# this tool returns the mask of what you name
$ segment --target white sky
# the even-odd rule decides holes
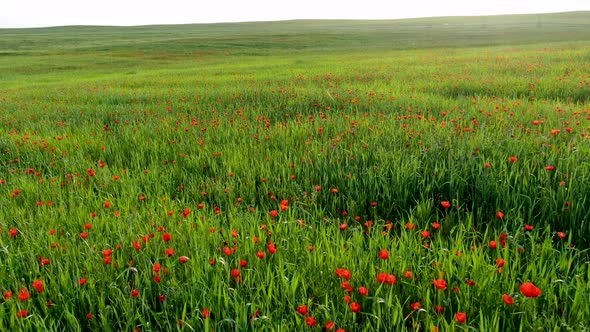
[[[295,19],[387,19],[436,16],[473,15],[557,12],[564,11],[590,10],[590,0],[420,0],[287,0],[134,0],[0,0],[0,28],[75,25],[131,25],[199,23],[278,20]]]

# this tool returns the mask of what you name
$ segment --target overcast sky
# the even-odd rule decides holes
[[[340,18],[353,19],[384,19],[460,15],[484,15],[522,13],[535,13],[586,10],[590,10],[590,0],[428,0],[360,0],[300,0],[296,1],[266,0],[78,0],[0,0],[0,27],[33,27],[75,25],[134,25],[256,21],[298,19],[336,19]]]

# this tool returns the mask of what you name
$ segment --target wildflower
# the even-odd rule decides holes
[[[435,305],[434,309],[437,314],[442,314],[444,311],[444,307],[440,305]]]
[[[305,321],[307,326],[308,326],[312,327],[316,325],[316,321],[313,317],[309,316],[307,317],[306,317]]]
[[[29,311],[25,309],[18,311],[17,314],[18,317],[23,318],[27,317],[29,315]]]
[[[527,297],[531,297],[535,298],[541,296],[542,292],[540,288],[536,287],[533,283],[529,282],[525,282],[520,286],[520,290],[523,295]]]
[[[184,264],[190,259],[186,256],[181,256],[179,259],[180,263]]]
[[[210,312],[207,308],[203,308],[201,311],[202,314],[205,319],[209,319],[210,317]]]
[[[379,253],[379,257],[383,260],[385,260],[389,258],[389,252],[385,249],[381,249]]]
[[[396,284],[397,280],[396,276],[392,274],[388,274],[385,281],[387,284],[392,285]]]
[[[502,211],[497,211],[496,214],[496,218],[500,220],[504,219],[505,215]]]
[[[451,207],[451,203],[448,201],[441,201],[441,206],[445,209],[447,209]]]
[[[503,300],[505,304],[509,305],[513,305],[514,304],[514,300],[511,296],[507,294],[503,294],[502,297]]]
[[[38,293],[39,293],[43,292],[44,288],[44,284],[42,280],[34,280],[32,283],[32,287],[36,289]]]
[[[508,161],[511,163],[516,163],[514,162],[518,161],[518,158],[514,156],[510,156],[512,157],[509,157]]]
[[[86,284],[87,283],[87,279],[85,278],[80,278],[78,282],[79,285],[81,286]]]
[[[414,311],[418,310],[422,307],[421,306],[420,302],[413,302],[415,303],[411,303],[410,306],[411,310]]]
[[[368,293],[368,289],[365,287],[362,286],[358,288],[358,291],[361,296],[366,296]]]
[[[3,293],[3,296],[6,301],[7,300],[12,298],[13,294],[13,292],[9,290],[8,290]]]
[[[140,295],[140,294],[139,290],[135,289],[134,288],[131,292],[131,297],[136,298]]]
[[[277,251],[276,247],[274,243],[269,243],[267,246],[267,248],[270,254],[275,254]]]
[[[357,313],[361,312],[361,308],[360,304],[356,303],[357,302],[353,302],[349,304],[350,308],[353,313]]]
[[[505,260],[501,258],[497,258],[496,261],[496,265],[501,268],[502,267],[505,265]]]
[[[446,290],[447,288],[447,282],[443,279],[435,279],[437,280],[433,280],[432,282],[435,287],[440,290]]]
[[[467,319],[467,315],[465,313],[461,312],[457,312],[457,314],[455,316],[456,321],[461,324],[465,323]]]
[[[30,298],[30,294],[26,288],[20,288],[18,296],[19,300],[24,301],[28,300]]]
[[[308,307],[305,305],[300,305],[299,307],[298,305],[297,312],[300,314],[304,316],[307,315],[308,311]]]
[[[170,241],[171,239],[171,234],[169,233],[163,233],[162,235],[162,239],[166,242]]]

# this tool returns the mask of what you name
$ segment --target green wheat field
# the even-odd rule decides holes
[[[590,11],[553,14],[436,18],[378,21],[327,20],[121,27],[81,26],[0,30],[0,331],[590,331]]]

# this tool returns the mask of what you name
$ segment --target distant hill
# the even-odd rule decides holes
[[[525,44],[561,41],[567,42],[590,41],[590,11],[560,13],[463,17],[442,17],[390,20],[299,20],[264,22],[138,26],[128,27],[100,26],[76,26],[18,29],[0,29],[0,55],[61,52],[129,50],[139,51],[160,50],[172,52],[226,52],[250,54],[263,54],[269,52],[321,51],[340,49],[405,49]]]

